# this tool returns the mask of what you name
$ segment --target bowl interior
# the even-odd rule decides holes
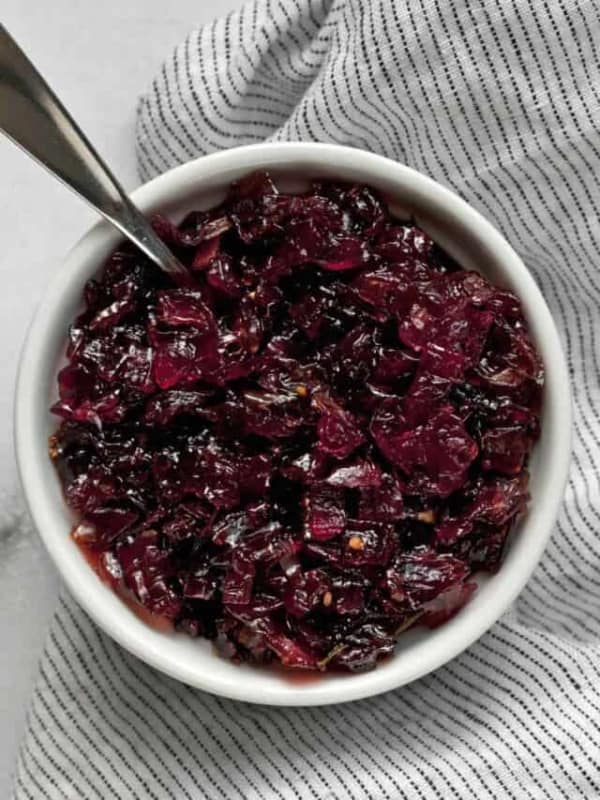
[[[81,292],[84,281],[96,272],[121,238],[105,223],[97,224],[76,246],[50,287],[31,328],[23,355],[18,387],[16,419],[17,452],[24,489],[36,525],[71,591],[96,622],[125,647],[152,665],[188,683],[222,695],[258,702],[291,705],[337,702],[374,694],[413,680],[452,658],[486,630],[516,596],[540,557],[555,517],[565,479],[569,453],[569,399],[565,365],[554,325],[537,287],[510,247],[488,223],[453,194],[413,171],[381,158],[347,148],[301,144],[255,146],[213,155],[176,169],[136,191],[133,198],[145,212],[162,211],[178,222],[189,210],[211,207],[222,200],[231,181],[256,168],[268,168],[282,190],[301,191],[312,178],[332,177],[368,183],[383,192],[399,219],[413,219],[466,268],[477,269],[491,280],[516,292],[520,297],[547,370],[541,438],[531,459],[531,505],[511,538],[501,570],[494,576],[481,578],[478,591],[467,606],[452,620],[433,632],[416,628],[402,635],[394,656],[369,674],[317,676],[233,665],[215,655],[209,642],[149,628],[96,577],[68,535],[74,521],[64,501],[55,471],[47,455],[47,439],[58,423],[46,410],[56,397],[55,377],[62,363],[67,327],[81,306]]]

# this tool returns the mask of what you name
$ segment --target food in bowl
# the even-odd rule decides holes
[[[52,410],[64,419],[49,443],[69,505],[79,517],[72,535],[103,578],[151,620],[215,640],[220,653],[233,659],[312,669],[365,670],[392,651],[401,632],[416,623],[438,626],[459,610],[475,589],[474,573],[497,570],[510,528],[527,503],[527,459],[538,434],[543,371],[517,297],[458,265],[417,226],[394,218],[383,199],[368,186],[322,181],[300,195],[280,194],[266,172],[236,182],[220,207],[190,214],[178,227],[159,216],[154,226],[196,278],[197,289],[178,287],[137,251],[125,244],[108,261],[99,279],[85,285],[85,309],[71,327],[66,365],[58,375],[59,400]]]

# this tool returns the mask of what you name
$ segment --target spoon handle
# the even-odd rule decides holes
[[[20,147],[84,199],[112,223],[160,267],[170,274],[180,284],[191,285],[192,278],[186,269],[156,234],[147,220],[132,202],[76,123],[48,85],[4,27],[0,23],[0,129]]]

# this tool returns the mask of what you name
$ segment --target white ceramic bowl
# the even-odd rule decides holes
[[[326,144],[277,143],[238,148],[194,160],[157,178],[135,191],[132,197],[144,212],[163,211],[178,220],[190,209],[211,207],[222,199],[230,182],[257,168],[269,169],[283,189],[300,190],[311,177],[330,177],[369,184],[382,191],[399,217],[412,217],[466,268],[478,269],[494,282],[512,289],[521,299],[546,370],[542,434],[532,458],[531,507],[512,538],[502,567],[494,577],[484,578],[471,602],[453,619],[435,631],[413,630],[402,635],[394,656],[369,673],[353,675],[326,675],[303,681],[248,666],[236,666],[216,656],[209,642],[154,630],[139,619],[96,576],[69,536],[73,519],[63,499],[56,473],[47,455],[47,439],[58,423],[46,410],[55,396],[55,377],[62,360],[67,327],[81,305],[81,291],[85,280],[92,276],[119,242],[119,236],[106,222],[97,223],[75,246],[49,287],[29,331],[21,360],[16,399],[16,446],[19,469],[31,515],[54,562],[74,597],[104,631],[145,662],[188,684],[221,695],[242,700],[277,705],[316,705],[358,699],[398,687],[426,674],[450,660],[482,635],[516,598],[538,562],[552,530],[565,485],[570,455],[571,408],[567,370],[555,324],[535,283],[517,255],[491,224],[451,191],[405,166],[360,150]]]

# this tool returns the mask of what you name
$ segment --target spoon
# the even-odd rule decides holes
[[[92,206],[134,243],[137,247],[180,285],[190,286],[194,285],[191,275],[157,235],[148,221],[130,199],[58,98],[4,27],[0,23],[0,129],[15,143]]]

